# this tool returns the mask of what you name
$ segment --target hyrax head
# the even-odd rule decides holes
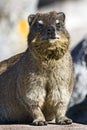
[[[43,60],[49,59],[53,59],[57,60],[64,56],[64,55],[67,51],[69,46],[69,35],[66,29],[65,28],[65,14],[61,12],[58,13],[54,11],[53,12],[45,13],[39,13],[31,15],[28,17],[28,21],[30,26],[30,32],[28,36],[28,42],[29,48],[36,58],[45,59]]]

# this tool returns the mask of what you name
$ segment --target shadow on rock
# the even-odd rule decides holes
[[[75,104],[72,108],[71,106],[67,112],[67,116],[73,120],[73,122],[77,123],[86,124],[87,124],[87,95],[86,97],[83,102],[82,100],[82,103],[80,103],[76,105]]]

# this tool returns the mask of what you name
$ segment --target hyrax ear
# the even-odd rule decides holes
[[[28,22],[31,27],[31,25],[32,23],[35,17],[35,16],[36,15],[32,14],[28,16]]]
[[[65,14],[62,12],[58,12],[60,13],[57,13],[60,20],[64,22],[65,22]]]

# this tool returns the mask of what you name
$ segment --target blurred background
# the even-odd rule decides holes
[[[29,26],[28,28],[27,19],[28,15],[33,13],[40,12],[46,12],[55,10],[58,11],[63,11],[66,15],[66,26],[71,36],[71,48],[73,48],[87,33],[87,14],[86,16],[87,8],[87,0],[0,0],[0,61],[1,61],[10,57],[25,50],[27,46],[27,35],[29,31]]]
[[[74,64],[75,83],[74,88],[69,105],[69,108],[67,112],[67,116],[69,116],[75,122],[80,123],[87,124],[87,0],[0,0],[0,61],[2,61],[14,55],[22,52],[26,50],[27,46],[27,36],[29,32],[29,28],[27,20],[28,15],[31,14],[38,12],[61,11],[65,13],[66,15],[66,27],[70,34],[71,38],[71,44],[70,49],[71,47],[71,52]]]

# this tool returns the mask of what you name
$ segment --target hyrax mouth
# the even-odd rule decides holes
[[[56,59],[57,60],[61,58],[65,54],[68,49],[69,44],[69,40],[63,35],[60,36],[60,37],[52,39],[53,38],[43,39],[45,40],[38,38],[36,38],[33,40],[31,45],[33,50],[36,57],[38,57],[46,59]]]
[[[55,50],[57,46],[58,42],[58,41],[57,37],[56,39],[50,39],[48,40],[49,42],[50,47],[49,45],[48,50],[51,50],[49,51],[54,50]]]

